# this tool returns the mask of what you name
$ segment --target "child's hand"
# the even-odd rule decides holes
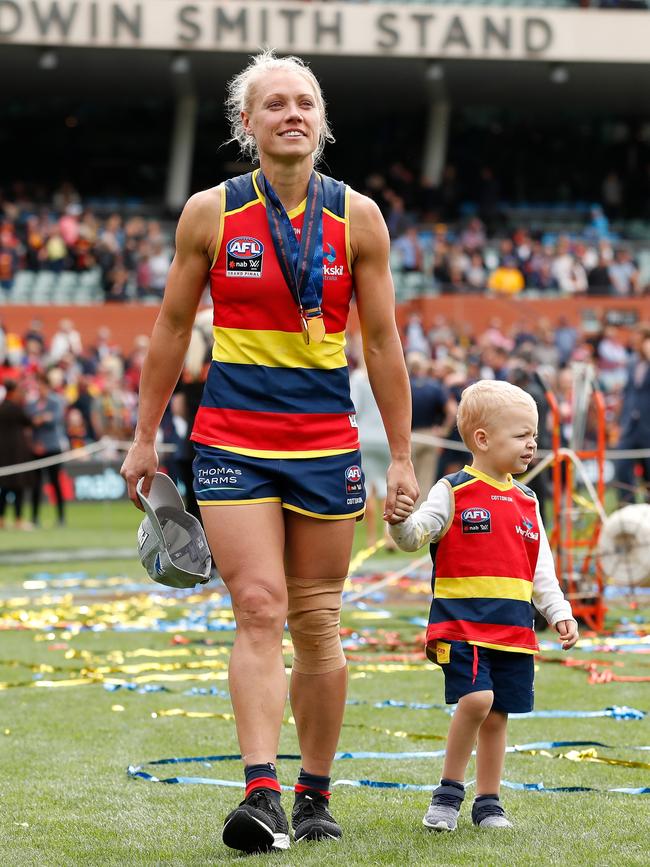
[[[563,620],[556,623],[555,627],[562,642],[562,649],[567,650],[575,645],[579,637],[577,623],[573,619],[569,620]]]
[[[398,489],[393,515],[389,516],[384,512],[384,520],[393,525],[403,522],[414,510],[414,500]]]

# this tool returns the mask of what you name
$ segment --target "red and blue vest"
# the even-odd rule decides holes
[[[451,509],[448,524],[439,540],[430,546],[433,563],[432,584],[433,595],[426,638],[428,655],[435,661],[434,645],[437,639],[466,641],[470,643],[504,650],[533,653],[539,650],[533,627],[534,611],[532,603],[533,582],[539,550],[540,529],[537,516],[536,497],[532,490],[513,480],[501,484],[473,468],[466,467],[463,471],[444,477],[450,488]]]
[[[221,188],[221,225],[209,281],[214,308],[214,345],[211,365],[191,437],[193,441],[238,453],[271,458],[300,458],[344,453],[359,448],[354,406],[350,396],[348,368],[345,353],[345,331],[353,289],[349,224],[349,187],[323,175],[323,313],[327,335],[322,343],[304,344],[299,313],[278,264],[267,220],[265,201],[256,183],[257,171],[226,181]],[[305,202],[287,214],[299,239],[302,227]]]

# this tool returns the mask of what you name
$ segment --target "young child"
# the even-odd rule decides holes
[[[414,551],[431,541],[433,596],[426,639],[427,655],[442,667],[445,679],[445,701],[458,704],[450,725],[442,778],[422,823],[429,829],[453,832],[465,793],[464,780],[468,760],[476,743],[476,795],[472,809],[472,823],[480,828],[512,828],[499,799],[500,783],[504,763],[508,714],[532,711],[534,659],[538,646],[533,627],[534,605],[558,632],[565,651],[578,640],[577,624],[559,586],[551,552],[534,492],[511,477],[524,472],[535,455],[538,417],[535,401],[521,389],[507,382],[482,380],[463,390],[457,420],[460,435],[473,456],[472,466],[438,481],[415,514],[413,500],[399,493],[395,517],[391,519],[390,533],[403,550]]]

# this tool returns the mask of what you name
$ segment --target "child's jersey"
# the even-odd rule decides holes
[[[572,618],[570,604],[564,598],[558,583],[553,558],[534,493],[509,475],[506,482],[500,482],[472,467],[466,466],[462,471],[439,480],[430,491],[427,500],[403,522],[390,527],[391,534],[403,550],[415,551],[431,541],[433,597],[427,631],[427,654],[435,660],[434,645],[437,640],[457,640],[508,651],[535,653],[538,647],[533,627],[534,607],[552,624]]]
[[[427,647],[437,639],[462,640],[486,646],[525,652],[537,652],[538,646],[533,628],[534,610],[532,605],[533,581],[539,552],[540,536],[535,493],[517,481],[496,489],[494,480],[462,471],[444,478],[451,490],[452,504],[448,525],[439,540],[430,545],[433,564],[432,585],[433,595],[427,632]]]

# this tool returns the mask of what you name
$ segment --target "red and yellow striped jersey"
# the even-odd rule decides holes
[[[514,480],[501,484],[476,470],[470,469],[445,477],[451,489],[452,507],[446,531],[431,547],[433,566],[432,584],[433,596],[427,632],[427,648],[438,639],[459,640],[505,650],[533,653],[539,649],[533,628],[534,610],[532,605],[533,583],[539,551],[540,528],[537,515],[536,497],[532,491]]]
[[[227,181],[222,185],[222,218],[210,279],[214,313],[214,344],[212,361],[192,434],[194,441],[238,453],[261,457],[311,457],[348,452],[359,448],[354,406],[350,397],[348,369],[345,353],[345,331],[353,288],[349,234],[349,187],[323,175],[323,290],[322,307],[327,335],[322,343],[304,343],[298,309],[280,270],[267,222],[266,205],[253,172]],[[306,202],[287,213],[299,239]]]

